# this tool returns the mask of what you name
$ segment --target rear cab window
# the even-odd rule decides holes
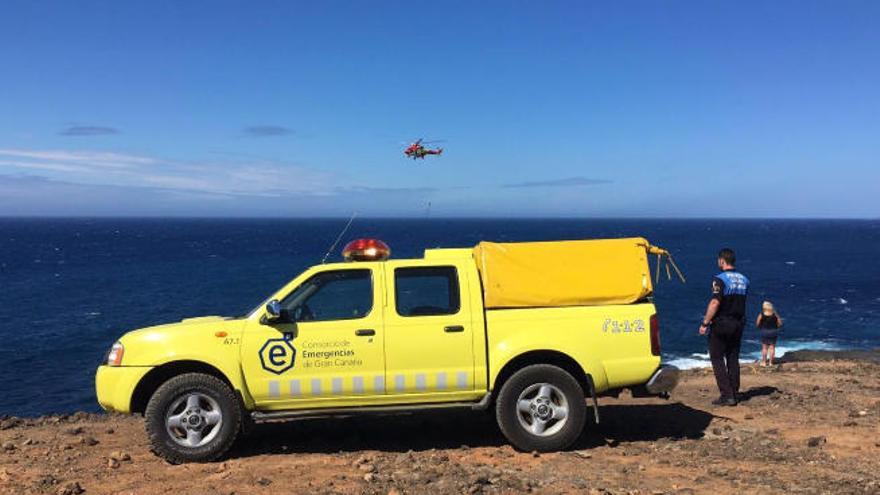
[[[411,317],[445,315],[457,314],[460,310],[461,304],[458,274],[455,266],[429,266],[425,267],[403,267],[394,269],[395,285],[395,304],[397,314],[403,317]]]

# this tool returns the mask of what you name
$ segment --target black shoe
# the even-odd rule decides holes
[[[720,397],[712,402],[712,405],[721,406],[736,406],[737,402],[735,398]]]

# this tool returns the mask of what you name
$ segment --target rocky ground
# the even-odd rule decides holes
[[[707,369],[688,372],[671,400],[622,398],[601,400],[601,425],[592,425],[571,451],[551,454],[518,453],[506,445],[490,415],[466,412],[315,420],[263,425],[233,450],[225,461],[210,464],[171,466],[150,453],[140,418],[83,414],[26,419],[4,418],[0,422],[0,493],[51,494],[149,494],[172,493],[203,494],[352,493],[379,494],[433,493],[640,493],[880,493],[880,364],[876,360],[788,362],[771,369],[747,367],[742,378],[746,399],[738,408],[715,408],[708,403],[715,397],[714,382]]]

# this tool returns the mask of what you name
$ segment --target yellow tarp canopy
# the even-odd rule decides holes
[[[614,239],[513,243],[480,242],[473,250],[482,281],[486,308],[541,307],[622,304],[634,303],[651,294],[653,290],[648,262],[648,254],[665,254],[664,250],[651,246],[645,238]]]

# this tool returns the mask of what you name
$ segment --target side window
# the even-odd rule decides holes
[[[416,268],[401,268],[395,269],[395,288],[396,310],[399,315],[407,317],[456,314],[460,308],[460,298],[457,272],[454,267],[420,267]]]
[[[364,318],[371,311],[373,302],[373,291],[371,273],[370,269],[350,269],[324,272],[314,275],[298,287],[281,302],[282,308],[286,310],[293,320],[302,322],[315,321],[327,321]]]

